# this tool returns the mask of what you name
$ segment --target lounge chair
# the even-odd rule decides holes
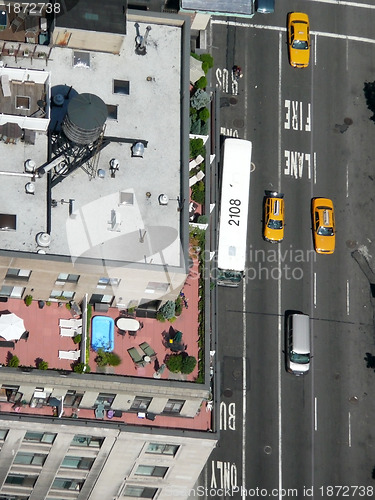
[[[204,161],[204,157],[200,155],[197,156],[197,157],[189,162],[189,170],[191,170],[199,165]]]
[[[68,328],[60,327],[60,336],[65,337],[74,337],[76,333],[74,329],[72,328]]]
[[[96,418],[104,419],[104,414],[105,406],[102,404],[98,404],[96,408],[95,409],[95,414]]]
[[[150,357],[151,359],[155,359],[156,358],[156,354],[152,347],[146,342],[144,342],[139,345],[139,346],[145,354],[146,355]]]
[[[189,178],[189,187],[191,187],[203,179],[205,175],[204,172],[200,171],[197,174]]]
[[[59,359],[63,359],[72,360],[74,361],[79,359],[80,357],[80,350],[74,351],[67,351],[59,350]]]
[[[64,328],[68,328],[77,329],[78,327],[82,327],[82,319],[77,319],[71,318],[73,319],[60,319],[59,322],[59,326]]]
[[[136,365],[143,366],[145,364],[142,356],[141,355],[135,347],[131,347],[133,348],[128,349],[128,352],[133,361]]]

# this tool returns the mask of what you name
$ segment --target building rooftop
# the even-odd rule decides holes
[[[207,0],[180,0],[181,11],[207,12],[219,15],[224,14],[235,16],[253,17],[254,12],[254,0],[212,0],[208,3]]]
[[[90,93],[98,97],[108,106],[109,116],[105,124],[103,143],[109,143],[95,157],[89,170],[79,168],[50,189],[49,175],[25,176],[25,161],[34,160],[37,169],[48,163],[48,136],[41,131],[37,132],[34,145],[19,141],[15,144],[0,141],[1,169],[0,214],[16,215],[16,231],[1,231],[1,247],[6,250],[36,253],[40,249],[36,240],[37,233],[49,233],[51,242],[46,252],[52,255],[94,258],[180,266],[182,261],[180,238],[181,217],[178,201],[184,198],[181,188],[181,31],[178,27],[149,23],[136,23],[127,21],[127,32],[119,55],[70,49],[65,47],[52,47],[48,60],[35,57],[32,61],[33,71],[46,77],[51,87],[50,95],[45,96],[45,109],[50,116],[49,133],[58,133],[68,105],[77,94]],[[1,69],[2,73],[12,72],[10,81],[18,79],[25,86],[24,68],[30,65],[30,59],[9,56],[4,58],[7,67]],[[146,34],[146,26],[150,27],[144,56],[136,54],[134,40],[138,33]],[[22,126],[22,114],[13,109],[13,119],[1,115],[0,126],[7,121],[14,121]],[[132,156],[132,146],[139,140],[145,145],[143,157]],[[118,169],[111,177],[110,162],[113,158],[118,160]],[[33,181],[35,194],[27,194],[25,185]],[[167,204],[160,204],[159,197],[163,193],[168,199]],[[58,170],[64,172],[64,164],[57,162]],[[84,11],[88,2],[77,2]],[[64,98],[62,105],[54,97]],[[74,8],[65,15],[73,16]],[[18,68],[19,75],[14,72],[11,67]]]

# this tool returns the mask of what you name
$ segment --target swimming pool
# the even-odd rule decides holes
[[[114,319],[110,317],[104,316],[94,316],[92,320],[91,341],[91,346],[94,351],[96,351],[101,348],[105,351],[110,352],[114,351]]]

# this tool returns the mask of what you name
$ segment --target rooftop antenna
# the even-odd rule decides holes
[[[136,46],[135,53],[139,55],[145,55],[146,53],[146,44],[149,32],[151,30],[151,26],[146,26],[146,31],[144,36],[141,36],[139,30],[139,25],[137,22],[135,25],[137,32],[136,39],[135,37]]]

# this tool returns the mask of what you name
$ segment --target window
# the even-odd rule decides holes
[[[33,487],[35,485],[37,478],[37,476],[32,476],[13,474],[9,474],[5,480],[5,484],[20,485],[29,487]]]
[[[69,407],[78,407],[81,402],[83,395],[82,393],[76,393],[76,391],[72,390],[68,390],[66,395],[64,399],[64,406]]]
[[[14,494],[8,495],[1,495],[0,493],[0,500],[29,500],[30,498],[29,496],[25,496],[13,495]]]
[[[25,288],[23,287],[3,286],[0,289],[0,296],[6,297],[17,298],[22,298],[23,292],[24,294]]]
[[[74,446],[80,446],[87,447],[100,448],[105,439],[97,437],[92,436],[80,435],[75,435],[73,439],[71,444]]]
[[[77,283],[81,275],[62,273],[60,273],[55,283],[58,284],[73,283]]]
[[[89,303],[92,305],[96,303],[98,303],[111,304],[114,299],[114,296],[110,295],[92,294]]]
[[[14,464],[30,465],[34,465],[41,466],[43,465],[48,455],[19,452],[15,457],[14,462]]]
[[[116,94],[129,95],[130,88],[129,87],[129,81],[121,80],[115,80],[117,79],[113,80],[113,93]]]
[[[52,299],[65,299],[70,300],[74,298],[75,292],[70,291],[58,290],[52,290],[50,297]]]
[[[147,410],[147,409],[150,404],[152,400],[152,398],[144,397],[135,397],[130,409],[133,410]]]
[[[155,454],[159,454],[175,456],[180,446],[176,445],[169,444],[155,443],[149,443],[147,448],[146,453]]]
[[[8,433],[8,430],[0,429],[0,440],[5,440]]]
[[[107,103],[108,119],[113,120],[117,120],[118,116],[118,106],[116,105],[108,105]]]
[[[30,98],[27,96],[22,96],[16,95],[16,109],[27,110],[31,109],[30,108]]]
[[[151,499],[155,498],[156,495],[158,490],[155,488],[150,488],[139,486],[135,486],[127,485],[125,488],[124,492],[124,496],[130,497],[141,498]]]
[[[149,282],[145,290],[146,293],[156,293],[154,292],[161,293],[166,293],[169,287],[169,283]]]
[[[148,476],[159,477],[163,478],[166,474],[168,470],[168,467],[157,466],[143,465],[139,465],[135,473],[137,475]]]
[[[185,402],[186,401],[180,400],[169,399],[163,411],[167,413],[180,413],[181,410]]]
[[[14,268],[9,268],[6,274],[5,278],[8,279],[14,279],[28,281],[30,277],[31,273],[31,270],[18,269]]]
[[[103,277],[98,280],[97,288],[99,288],[103,289],[107,286],[118,286],[121,280],[117,278],[113,278]]]
[[[52,444],[53,443],[56,436],[56,434],[49,433],[31,432],[26,432],[25,437],[24,435],[24,440],[27,441],[39,442]]]
[[[63,468],[69,468],[85,470],[90,470],[95,459],[94,458],[82,457],[70,456],[66,456],[61,464],[62,469]]]
[[[90,68],[90,54],[89,52],[75,51],[73,53],[73,67]]]
[[[84,483],[84,480],[80,480],[65,478],[55,478],[51,488],[62,489],[80,491]]]
[[[94,405],[95,406],[101,404],[105,406],[111,406],[116,396],[116,394],[112,394],[100,393],[99,394]]]

